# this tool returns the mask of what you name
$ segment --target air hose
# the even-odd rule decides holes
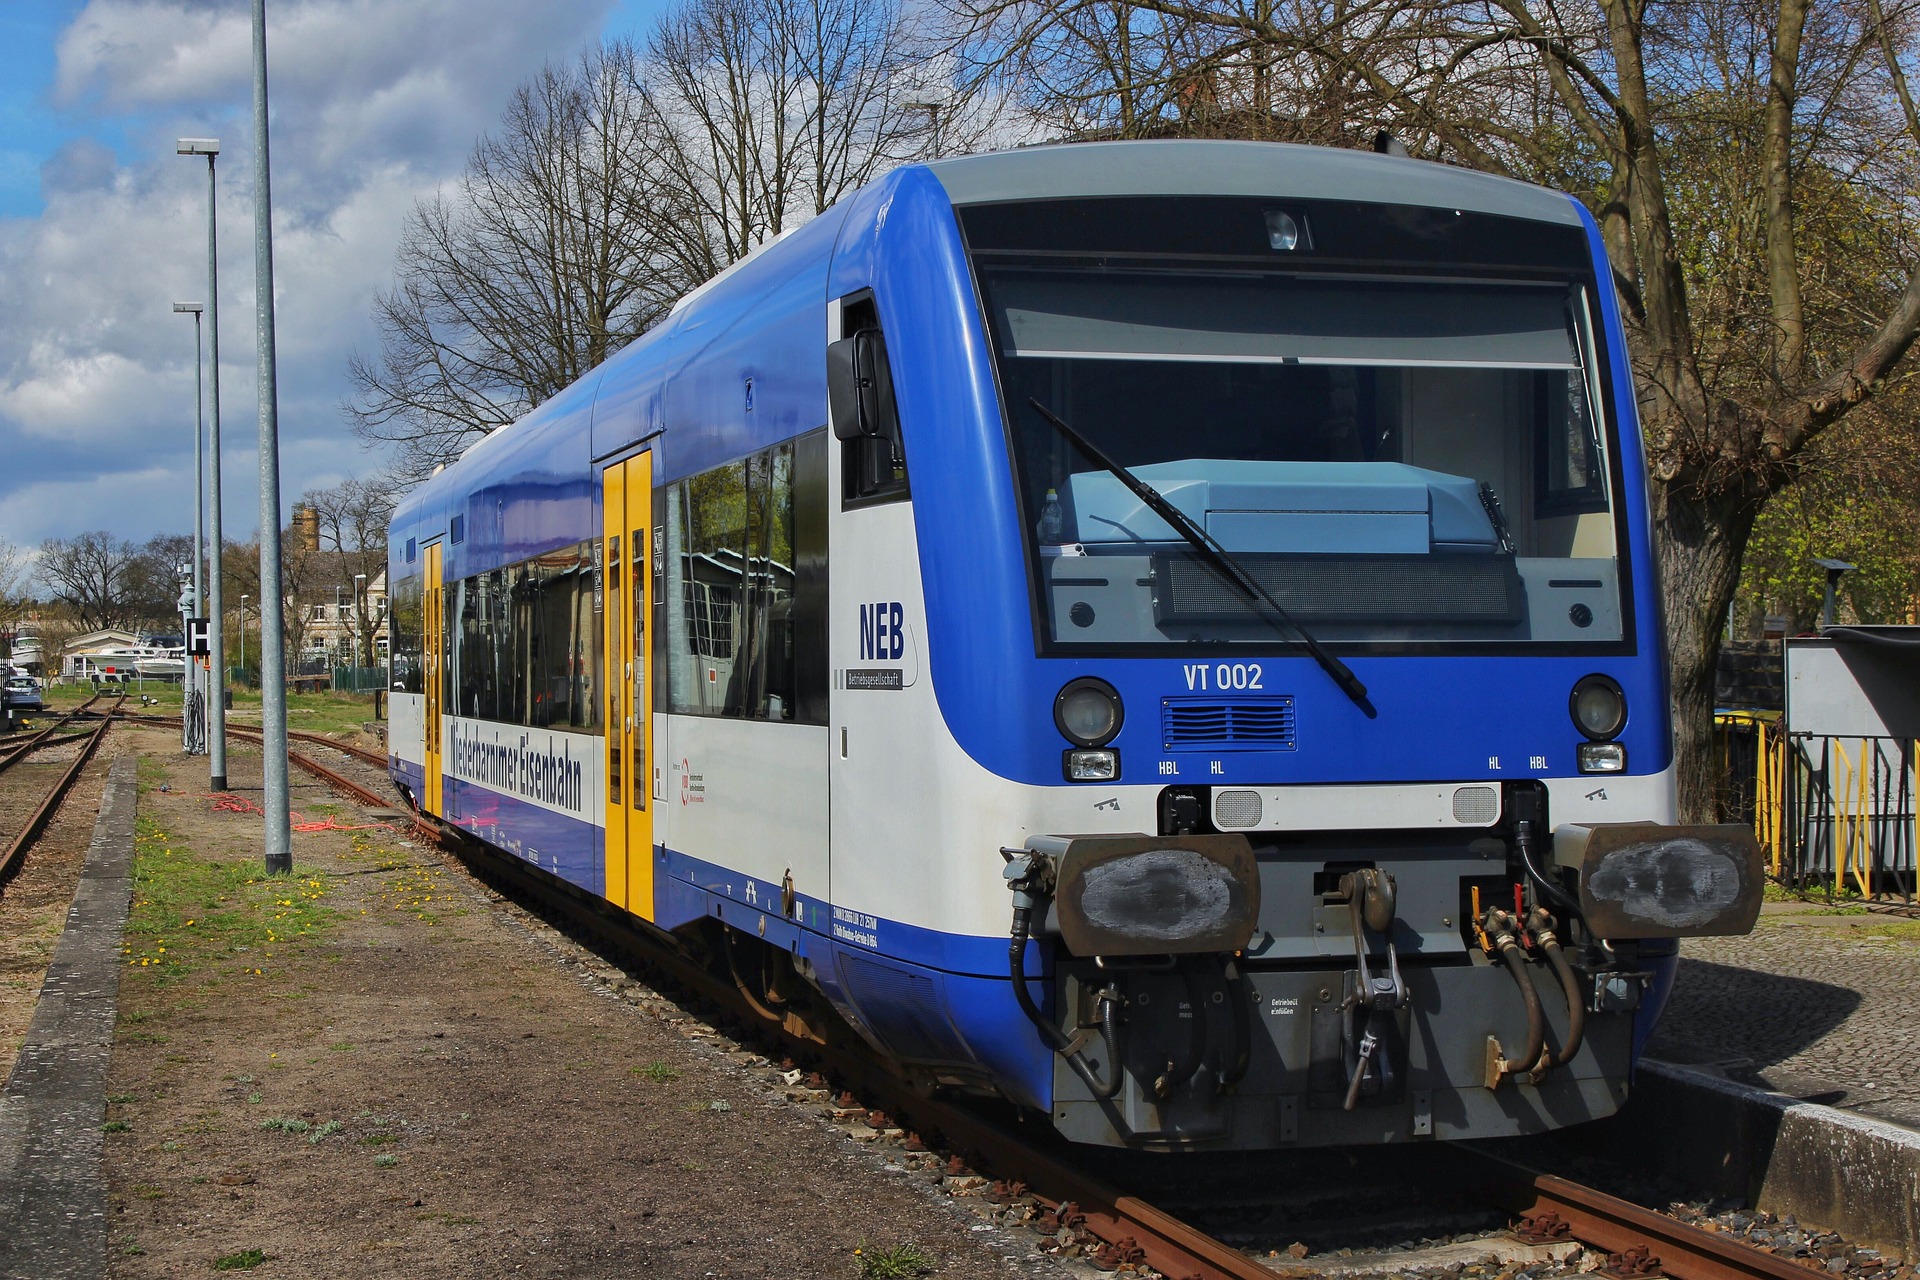
[[[1537,907],[1528,915],[1528,927],[1560,982],[1566,1001],[1568,1024],[1567,1038],[1563,1046],[1553,1058],[1552,1065],[1564,1065],[1571,1061],[1581,1045],[1584,1032],[1585,1003],[1578,978],[1564,954],[1555,934],[1553,917],[1542,908]]]
[[[1225,965],[1226,988],[1231,1011],[1231,1025],[1234,1038],[1234,1055],[1221,1078],[1221,1086],[1228,1087],[1235,1085],[1243,1079],[1249,1069],[1251,1053],[1250,1002],[1252,998],[1245,974],[1234,960],[1229,959]]]
[[[1025,894],[1017,894],[1013,917],[1009,954],[1009,971],[1016,998],[1022,1010],[1054,1050],[1064,1056],[1068,1064],[1099,1100],[1109,1100],[1118,1095],[1125,1076],[1120,1063],[1121,1051],[1120,1028],[1115,1011],[1119,992],[1111,986],[1099,993],[1101,1032],[1107,1052],[1109,1079],[1102,1082],[1073,1042],[1041,1012],[1029,992],[1024,967],[1024,951],[1029,938],[1033,908]]]
[[[1506,1074],[1516,1074],[1533,1069],[1539,1062],[1545,1043],[1543,1008],[1523,950],[1517,938],[1519,923],[1511,913],[1493,907],[1487,913],[1482,927],[1509,970],[1521,992],[1527,1016],[1527,1046],[1523,1054],[1508,1059]]]

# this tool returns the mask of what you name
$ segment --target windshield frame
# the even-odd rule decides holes
[[[1478,261],[1453,263],[1298,259],[1283,261],[1269,255],[1123,252],[1023,245],[1017,248],[980,247],[969,243],[966,209],[959,220],[976,311],[986,340],[984,350],[1000,411],[1002,437],[1024,565],[1030,626],[1036,657],[1055,657],[1308,656],[1303,643],[1276,634],[1269,640],[1079,642],[1055,637],[1049,624],[1044,568],[1027,502],[1022,499],[1016,419],[1003,374],[1003,336],[993,321],[983,274],[996,266],[1071,270],[1186,273],[1216,272],[1300,275],[1320,280],[1422,285],[1475,283],[1521,286],[1555,286],[1569,291],[1581,311],[1577,333],[1598,444],[1603,454],[1612,527],[1620,625],[1619,639],[1383,640],[1321,639],[1326,651],[1343,656],[1632,656],[1638,652],[1637,566],[1632,558],[1621,432],[1612,374],[1614,362],[1590,260],[1582,257],[1580,268]],[[1266,201],[1310,210],[1313,201]],[[1074,423],[1097,439],[1099,423]],[[1519,220],[1479,215],[1480,221],[1506,223]],[[1192,197],[1197,203],[1214,204],[1210,197]],[[1097,198],[1072,203],[1099,204]]]

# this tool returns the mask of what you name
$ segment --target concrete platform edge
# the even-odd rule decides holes
[[[138,767],[133,756],[123,754],[111,765],[83,870],[18,1061],[0,1097],[0,1277],[42,1280],[91,1280],[106,1273],[108,1234],[106,1185],[102,1162],[106,1082],[111,1059],[119,978],[120,947],[130,903]]]
[[[1689,1188],[1721,1196],[1736,1196],[1761,1209],[1839,1232],[1851,1240],[1912,1259],[1920,1256],[1920,1131],[1819,1104],[1806,1102],[1665,1062],[1642,1060],[1629,1104],[1610,1125],[1619,1154],[1642,1166],[1668,1171]]]

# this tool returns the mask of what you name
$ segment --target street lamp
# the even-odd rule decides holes
[[[264,861],[267,874],[286,874],[292,870],[284,643],[285,612],[282,597],[280,482],[275,341],[265,0],[252,0],[254,222],[260,521],[260,588],[262,592],[262,728]]]
[[[206,521],[203,501],[205,477],[203,448],[204,418],[202,371],[201,318],[205,307],[199,302],[175,302],[172,307],[173,313],[193,315],[196,352],[196,418],[194,444],[195,460],[195,520],[193,532],[193,605],[195,616],[203,615],[206,603],[203,574],[203,551],[202,532]]]
[[[223,536],[221,466],[221,440],[216,213],[216,159],[221,148],[217,139],[181,138],[175,147],[178,155],[205,157],[207,164],[208,186],[207,262],[208,286],[205,308],[209,341],[210,479],[208,494],[210,505],[208,583],[210,591],[201,615],[212,619],[209,661],[211,673],[208,745],[211,790],[219,792],[227,789],[225,709],[227,683],[223,628]]]
[[[1821,627],[1823,631],[1833,626],[1835,621],[1838,585],[1844,574],[1855,570],[1855,565],[1832,558],[1815,558],[1814,563],[1824,569],[1826,577]]]
[[[354,618],[353,647],[354,665],[356,669],[356,683],[358,679],[358,670],[361,666],[361,633],[366,615],[366,610],[363,602],[367,575],[363,573],[354,575]]]
[[[174,313],[193,315],[196,344],[196,418],[194,442],[195,478],[191,609],[187,611],[190,618],[205,617],[206,599],[203,574],[204,481],[201,322],[204,305],[197,302],[174,302]],[[190,637],[190,624],[182,629],[188,634],[187,652],[183,653],[182,698],[183,740],[189,755],[204,748],[204,701],[197,711],[191,694],[199,683]]]

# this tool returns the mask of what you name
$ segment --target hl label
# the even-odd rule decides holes
[[[878,602],[860,606],[860,627],[861,631],[860,656],[862,660],[899,660],[904,654],[903,623],[903,605],[899,602]]]

